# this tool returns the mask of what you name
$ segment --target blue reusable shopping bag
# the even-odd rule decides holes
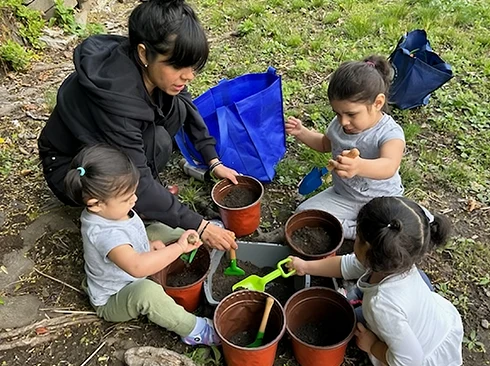
[[[414,30],[401,37],[395,49],[390,56],[389,59],[394,70],[394,78],[389,91],[389,103],[394,105],[401,109],[409,109],[428,104],[429,100],[430,94],[452,78],[453,74],[450,65],[444,62],[431,48],[425,30]]]
[[[207,126],[210,133],[217,141],[216,149],[221,160],[224,164],[242,174],[252,176],[263,182],[271,182],[275,174],[275,167],[285,154],[286,149],[285,130],[281,78],[277,75],[274,68],[270,67],[265,73],[255,73],[245,74],[230,80],[225,79],[198,97],[194,101]],[[207,168],[200,153],[194,147],[182,128],[176,135],[176,141],[183,155],[190,164],[203,168]]]

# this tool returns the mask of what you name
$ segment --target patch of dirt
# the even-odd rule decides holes
[[[333,345],[342,340],[335,336],[335,332],[331,330],[331,323],[324,320],[304,324],[297,329],[295,335],[300,339],[306,343],[312,345],[322,347]]]
[[[224,254],[217,268],[213,275],[212,290],[213,299],[219,301],[232,292],[232,286],[251,275],[255,275],[262,277],[275,270],[277,268],[267,267],[260,268],[249,262],[237,259],[237,266],[245,271],[245,275],[239,276],[229,276],[224,274],[225,269],[230,265],[230,260]],[[294,280],[291,278],[284,278],[280,277],[266,284],[265,291],[274,297],[283,305],[284,305],[292,294],[296,291],[294,287]]]
[[[257,201],[258,197],[255,192],[249,190],[242,187],[232,187],[229,191],[227,195],[223,197],[221,204],[226,207],[231,208],[240,208],[248,206],[252,204]]]
[[[328,253],[335,248],[332,244],[330,236],[328,232],[325,228],[321,227],[312,227],[306,226],[301,228],[294,231],[292,235],[292,240],[295,246],[302,251],[307,254],[317,255],[318,254]]]
[[[244,347],[252,343],[255,339],[256,335],[257,334],[252,331],[251,331],[245,330],[247,331],[240,332],[230,337],[229,341],[234,344],[238,346]]]
[[[191,265],[186,264],[187,265],[182,266],[182,271],[176,271],[168,274],[166,285],[170,287],[181,287],[186,286],[192,284],[196,282],[203,277],[206,272],[207,271],[200,266],[192,265],[197,262],[192,261]]]

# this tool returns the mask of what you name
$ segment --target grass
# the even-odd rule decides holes
[[[366,1],[344,0],[340,1],[306,0],[282,1],[251,0],[240,2],[230,1],[196,0],[194,3],[204,24],[208,25],[210,37],[215,40],[212,44],[209,67],[192,84],[195,96],[216,83],[224,76],[231,78],[246,72],[263,72],[271,64],[283,77],[283,89],[286,115],[295,115],[304,119],[309,126],[324,130],[333,116],[326,97],[327,77],[343,61],[360,59],[372,53],[388,56],[402,34],[409,30],[421,28],[426,30],[433,49],[453,67],[455,78],[434,93],[428,106],[412,111],[393,110],[392,114],[405,130],[407,141],[407,154],[417,158],[408,157],[401,168],[406,188],[411,189],[423,181],[428,185],[441,185],[457,192],[466,192],[466,196],[477,196],[485,204],[490,204],[490,197],[474,187],[475,181],[490,192],[490,111],[489,90],[490,61],[488,50],[490,39],[490,9],[483,0]],[[295,163],[285,162],[279,168],[279,180],[286,182],[295,180],[304,170],[292,167]],[[309,167],[323,163],[314,153],[299,153],[298,165]],[[239,37],[225,37],[233,31]]]
[[[300,117],[308,126],[324,131],[333,116],[327,100],[328,75],[344,61],[361,59],[370,54],[389,55],[403,34],[414,29],[426,29],[433,49],[452,66],[455,77],[432,95],[428,106],[408,111],[393,110],[391,114],[404,129],[407,142],[406,154],[400,170],[408,197],[423,201],[435,195],[450,197],[452,201],[474,199],[482,206],[490,205],[490,93],[490,8],[485,0],[379,0],[246,0],[239,2],[228,0],[193,0],[194,4],[212,39],[209,67],[192,83],[192,92],[197,95],[214,85],[223,77],[232,78],[245,72],[264,72],[270,64],[282,75],[285,114]],[[490,254],[487,244],[477,237],[473,238],[458,234],[447,247],[434,254],[435,265],[432,272],[436,282],[437,291],[452,301],[465,317],[472,304],[472,286],[489,287],[489,266],[483,258],[488,258]],[[288,137],[288,153],[277,169],[276,182],[294,189],[300,179],[314,166],[323,166],[330,156],[317,153],[296,144]],[[486,351],[475,329],[466,329],[465,347],[472,352]],[[442,280],[450,272],[450,280]]]

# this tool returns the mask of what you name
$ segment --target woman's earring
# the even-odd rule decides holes
[[[148,66],[148,64],[144,64],[144,67],[147,68]]]

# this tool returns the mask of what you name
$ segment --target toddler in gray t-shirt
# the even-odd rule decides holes
[[[371,56],[362,61],[345,62],[332,74],[328,89],[329,102],[336,116],[329,125],[326,133],[322,133],[306,128],[298,118],[290,117],[286,122],[286,132],[315,150],[322,152],[331,152],[333,158],[328,165],[332,175],[333,185],[302,203],[297,210],[316,209],[328,212],[335,216],[342,224],[345,238],[354,240],[357,214],[362,206],[373,198],[381,196],[402,196],[403,188],[398,170],[404,153],[405,141],[403,130],[387,113],[387,95],[391,79],[391,68],[385,57]]]
[[[141,315],[146,315],[149,320],[180,335],[183,342],[190,345],[202,344],[207,345],[216,345],[220,343],[211,319],[197,317],[176,303],[164,290],[162,286],[146,278],[162,270],[181,256],[198,248],[202,243],[196,230],[178,230],[177,242],[165,245],[161,240],[149,241],[143,222],[132,209],[137,199],[135,194],[139,176],[138,170],[127,156],[120,151],[107,145],[96,145],[83,149],[74,159],[65,179],[66,190],[69,197],[75,202],[86,207],[81,216],[81,227],[84,249],[85,269],[87,277],[87,290],[90,300],[98,315],[108,321],[119,322],[138,318]]]

